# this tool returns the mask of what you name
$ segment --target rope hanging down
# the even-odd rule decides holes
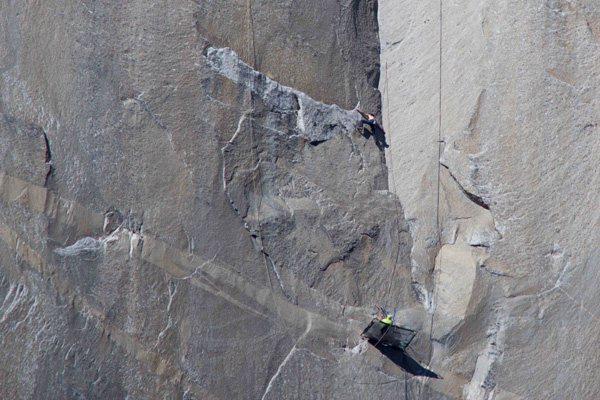
[[[397,229],[397,250],[390,279],[387,288],[382,297],[384,298],[391,293],[391,289],[394,281],[400,253],[400,238],[401,232],[400,215],[397,201],[394,202],[396,215]],[[385,66],[385,81],[384,85],[385,93],[385,122],[387,122],[387,130],[391,132],[389,128],[391,122],[389,101],[390,95],[389,91],[388,68],[387,60]],[[392,137],[390,135],[390,144],[389,157],[393,192],[397,195],[396,182],[394,173]],[[439,180],[440,174],[438,162],[438,183],[437,210],[438,242],[442,236],[439,233],[439,191],[440,185]],[[406,377],[406,369],[404,372],[404,398],[408,400],[408,387]],[[390,324],[381,337],[375,345],[375,348],[387,334],[393,325]],[[440,114],[439,119],[440,123],[440,127],[438,135],[438,139],[441,139],[441,93],[440,96]],[[441,140],[438,140],[439,144],[438,151],[438,161],[441,155]],[[440,92],[441,90],[441,74],[440,76]],[[440,50],[440,61],[441,59],[441,48]],[[441,72],[441,63],[440,65],[440,74]],[[433,315],[432,317],[432,325],[433,323]]]
[[[442,137],[442,113],[443,109],[442,96],[442,76],[443,26],[443,0],[439,0],[439,76],[438,99],[438,106],[439,110],[438,115],[438,144],[437,167],[436,216],[437,240],[440,251],[439,249],[440,267],[442,263],[443,250],[441,234],[442,230],[440,222],[440,200],[441,178],[441,162],[442,146],[443,142]],[[434,273],[433,292],[431,302],[431,306],[432,310],[431,314],[430,333],[430,343],[433,338],[434,319],[437,299],[437,272],[435,268],[435,260],[433,269]]]
[[[387,290],[384,294],[383,299],[391,292],[391,290],[394,280],[399,258],[400,250],[400,237],[401,233],[400,216],[398,205],[398,201],[394,201],[397,226],[397,240],[398,240],[396,256],[394,260],[393,269]],[[386,60],[385,67],[385,82],[384,86],[385,92],[385,111],[387,126],[387,131],[391,133],[390,126],[391,121],[390,116],[389,97],[390,99],[388,73],[388,65]],[[394,194],[397,194],[396,186],[396,182],[394,174],[393,153],[392,137],[390,134],[389,141],[390,146],[389,149],[389,155],[391,175],[392,185]],[[406,375],[406,370],[404,370],[404,378],[403,382],[404,390],[404,399],[408,400],[408,383]],[[391,323],[375,345],[375,348],[387,334],[392,326]]]
[[[438,236],[437,241],[439,248],[440,267],[443,261],[443,250],[441,234],[440,217],[440,205],[441,173],[442,135],[442,114],[443,110],[442,95],[442,83],[443,27],[443,0],[439,0],[439,68],[438,72],[439,76],[438,95],[438,140],[437,169],[436,211],[436,227]],[[434,320],[437,303],[438,284],[437,279],[438,272],[435,267],[435,261],[434,259],[433,274],[433,281],[432,296],[430,305],[431,309],[431,316],[429,337],[430,349],[430,353],[429,357],[430,361],[433,353],[433,349],[432,345],[433,337]],[[418,397],[420,399],[423,393],[425,393],[424,388],[426,380],[422,380]]]
[[[394,201],[397,226],[397,237],[398,243],[396,247],[397,249],[396,255],[394,261],[392,272],[387,289],[380,298],[385,299],[390,292],[393,284],[399,258],[400,248],[400,237],[401,231],[400,218],[398,206],[398,201]],[[385,113],[387,116],[384,121],[387,121],[388,132],[389,130],[390,119],[389,104],[389,92],[387,68],[387,60],[385,66],[385,83],[384,85],[386,101]],[[395,182],[393,162],[392,149],[392,140],[390,135],[389,142],[390,140],[389,154],[391,174],[391,177],[394,194],[397,194]],[[386,330],[381,336],[374,346],[376,347],[387,334],[393,324],[389,324]]]
[[[437,169],[436,211],[436,217],[437,241],[440,247],[440,251],[439,255],[441,264],[442,258],[441,233],[440,214],[441,171],[442,135],[442,48],[443,12],[442,4],[443,0],[439,0],[439,66],[438,115],[438,140]],[[389,132],[390,117],[388,75],[388,66],[386,60],[385,67],[385,86],[386,104],[385,106],[387,125]],[[432,337],[437,291],[436,273],[434,271],[434,281],[432,298],[431,303],[432,311],[430,331],[430,341]],[[397,193],[394,174],[392,137],[390,135],[390,149],[389,154],[391,177],[394,193]],[[393,283],[398,262],[400,250],[400,243],[398,243],[398,249],[395,259],[391,277],[386,291],[383,297],[389,294]],[[401,230],[399,212],[397,203],[395,202],[398,240],[399,242]]]
[[[262,200],[262,189],[259,193],[257,182],[257,177],[260,161],[257,157],[255,150],[255,139],[252,119],[253,109],[252,91],[254,82],[251,78],[249,83],[248,98],[250,122],[250,135],[252,155],[253,186],[255,199],[257,230],[257,241],[262,254],[271,292],[278,317],[290,338],[294,339],[286,323],[281,317],[277,303],[271,275],[269,271],[269,260],[264,248],[260,216],[260,207]],[[438,130],[437,180],[436,207],[436,224],[438,237],[440,264],[442,264],[443,251],[441,238],[440,213],[441,172],[442,136],[442,66],[443,42],[442,38],[443,28],[443,0],[439,0],[439,55]],[[247,0],[248,16],[248,54],[252,69],[255,68],[256,58],[254,40],[254,33],[251,0]],[[434,280],[432,300],[431,305],[432,309],[430,331],[430,343],[433,339],[433,330],[438,288],[437,281],[437,275],[434,264]],[[554,286],[561,291],[566,297],[600,323],[599,318],[581,303],[577,301],[558,284]],[[390,121],[388,75],[388,70],[386,61],[385,71],[386,115],[387,113],[388,132]],[[391,277],[385,296],[390,293],[398,263],[400,248],[399,242]],[[390,135],[390,150],[389,154],[392,182],[395,194],[397,193],[395,183],[391,139]],[[400,239],[401,229],[397,202],[395,202],[396,217],[398,228],[398,242]],[[404,398],[408,399],[407,388],[406,371],[404,371]]]
[[[394,261],[392,273],[387,290],[382,297],[384,299],[390,293],[394,280],[400,253],[400,237],[401,231],[400,218],[398,206],[398,201],[394,201],[395,208],[397,227],[397,238],[398,242],[396,256]],[[388,132],[390,132],[390,122],[389,99],[388,75],[387,60],[385,66],[385,85],[387,125]],[[392,136],[390,133],[389,141],[389,154],[391,177],[394,194],[397,194],[394,173],[393,156]]]
[[[257,180],[257,174],[260,161],[256,156],[255,147],[255,142],[253,126],[253,101],[252,94],[254,83],[252,76],[249,81],[248,96],[249,112],[249,125],[251,145],[252,159],[253,190],[254,192],[256,213],[257,227],[257,239],[261,253],[263,254],[267,268],[267,274],[271,283],[270,275],[268,272],[268,261],[264,250],[261,227],[259,209],[262,201],[258,191]],[[248,12],[248,54],[250,61],[250,65],[254,70],[255,64],[255,59],[254,36],[252,15],[251,4],[251,0],[247,0]]]
[[[248,110],[250,124],[249,125],[252,157],[252,164],[253,186],[255,201],[257,228],[258,233],[257,238],[261,253],[265,256],[265,261],[268,265],[263,245],[259,211],[261,200],[258,192],[257,181],[257,173],[260,160],[257,160],[255,149],[255,145],[253,125],[253,103],[252,92],[254,88],[254,82],[251,75],[249,81],[248,96],[249,112]],[[251,0],[247,0],[248,14],[248,55],[251,68],[254,69],[255,65],[255,56],[254,39],[252,15],[251,4]],[[269,278],[270,281],[270,274],[268,274]]]
[[[440,205],[441,171],[441,162],[442,146],[444,142],[442,139],[442,114],[443,110],[442,93],[442,65],[443,60],[442,56],[443,44],[442,38],[443,26],[443,0],[439,0],[439,85],[438,102],[439,106],[438,121],[438,150],[437,181],[436,221],[438,237],[438,243],[440,247],[439,257],[440,259],[440,265],[442,265],[443,255],[443,248],[441,240],[442,227],[440,221]],[[584,306],[583,302],[579,302],[558,284],[555,284],[555,288],[561,292],[573,303],[579,308],[588,314],[600,324],[600,318]],[[431,318],[430,337],[430,342],[432,339],[435,309],[438,291],[437,278],[437,270],[434,274],[434,284],[432,300],[432,306],[433,310]],[[386,65],[386,87],[387,85],[387,63]]]
[[[262,201],[262,190],[256,182],[261,178],[258,176],[260,160],[257,156],[255,149],[255,138],[253,126],[253,101],[252,94],[254,87],[254,81],[252,76],[249,81],[248,96],[249,112],[249,125],[252,159],[251,164],[254,196],[256,212],[257,234],[257,241],[263,258],[265,269],[267,275],[272,297],[278,318],[292,341],[294,341],[294,338],[285,322],[281,317],[275,294],[274,288],[269,268],[269,262],[267,254],[264,248],[262,230],[260,216],[260,209]],[[251,69],[255,68],[256,59],[254,41],[254,33],[252,13],[252,5],[251,0],[247,0],[248,20],[248,54]]]

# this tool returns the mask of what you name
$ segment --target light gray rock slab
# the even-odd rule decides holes
[[[385,123],[392,142],[387,164],[394,163],[391,186],[402,201],[413,238],[413,276],[434,299],[437,291],[445,293],[452,286],[440,286],[429,275],[440,244],[463,242],[481,248],[486,258],[479,267],[484,272],[474,290],[466,322],[446,339],[456,336],[459,345],[449,340],[434,349],[433,360],[470,380],[462,396],[469,399],[512,398],[595,397],[600,390],[593,380],[566,366],[594,362],[597,353],[592,350],[580,358],[574,357],[563,343],[580,340],[594,344],[597,335],[587,328],[597,325],[596,300],[578,298],[562,288],[572,284],[584,293],[596,278],[580,280],[573,271],[586,270],[598,245],[598,207],[593,194],[598,184],[598,63],[598,5],[593,2],[524,2],[517,7],[511,2],[427,2],[395,1],[380,4],[382,66],[387,65],[387,77],[380,82],[380,89],[385,92],[383,103],[390,106]],[[503,333],[492,348],[486,332],[499,322]],[[548,313],[535,317],[542,298]],[[565,378],[551,382],[560,368]],[[530,372],[527,379],[517,379],[524,369]],[[553,363],[546,360],[549,353],[557,356]],[[577,325],[577,333],[563,328]],[[439,203],[437,180],[440,176]],[[519,308],[511,305],[515,297]],[[552,342],[558,347],[549,351]],[[438,140],[443,141],[438,153]]]

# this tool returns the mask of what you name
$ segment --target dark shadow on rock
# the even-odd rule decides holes
[[[362,133],[364,137],[368,140],[372,136],[378,148],[382,151],[389,146],[386,141],[385,135],[386,135],[384,130],[378,123],[372,124],[363,123]]]
[[[442,377],[430,370],[422,366],[405,352],[399,349],[389,346],[385,346],[371,342],[370,343],[393,362],[404,370],[416,376],[424,376],[439,379],[443,379]]]

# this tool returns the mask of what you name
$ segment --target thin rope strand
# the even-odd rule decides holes
[[[390,132],[389,139],[389,153],[391,176],[392,184],[395,196],[397,196],[396,183],[394,175],[393,155],[392,137],[390,127],[391,120],[390,119],[389,96],[388,75],[387,60],[385,66],[385,93],[386,99],[387,131]],[[400,248],[400,237],[401,231],[399,210],[398,205],[398,201],[394,199],[397,227],[397,238],[398,242],[396,247],[397,249],[396,255],[393,266],[392,274],[389,280],[388,288],[383,297],[384,299],[390,293],[394,280],[399,258]]]
[[[442,95],[442,79],[443,31],[443,0],[439,0],[439,75],[438,106],[439,110],[438,117],[438,145],[437,168],[437,188],[436,211],[436,225],[438,237],[438,244],[440,248],[439,256],[440,258],[440,266],[442,265],[443,249],[441,238],[440,211],[441,167],[442,135],[442,114],[443,110]],[[434,259],[433,274],[434,281],[433,284],[433,290],[431,302],[432,311],[431,315],[429,339],[431,344],[433,338],[434,318],[437,305],[437,279],[438,271],[436,271],[435,261]]]
[[[264,248],[262,230],[260,216],[260,209],[262,202],[262,188],[259,188],[257,184],[259,168],[261,160],[257,156],[255,149],[255,141],[253,125],[253,102],[252,95],[254,83],[253,79],[250,79],[250,87],[248,92],[249,114],[250,134],[252,158],[252,166],[253,186],[255,201],[257,228],[257,240],[262,254],[271,292],[272,297],[278,318],[291,340],[295,342],[294,347],[298,344],[281,316],[275,295],[274,287],[269,268],[269,262],[267,254]],[[254,40],[254,33],[252,13],[252,5],[251,0],[247,0],[248,16],[248,54],[251,62],[250,66],[254,71],[256,62]]]

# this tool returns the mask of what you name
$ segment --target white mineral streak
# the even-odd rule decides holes
[[[461,373],[469,382],[462,395],[469,399],[532,398],[598,398],[600,386],[585,370],[598,359],[597,344],[600,340],[600,303],[592,288],[598,281],[600,214],[596,193],[600,183],[599,91],[600,87],[600,4],[592,1],[485,1],[395,0],[380,2],[379,19],[382,50],[380,89],[384,95],[384,121],[392,146],[387,154],[388,166],[393,160],[390,188],[395,188],[411,225],[413,280],[430,293],[422,299],[433,298],[433,336],[444,344],[435,348],[431,367]],[[457,385],[449,379],[439,386],[444,393],[456,393]],[[573,357],[574,345],[589,349]],[[499,332],[488,336],[489,329]]]
[[[496,361],[501,361],[504,351],[505,330],[506,326],[505,316],[501,316],[491,328],[487,331],[488,340],[485,349],[479,354],[473,375],[471,380],[465,388],[466,400],[473,400],[485,398],[489,399],[494,398],[493,393],[495,384],[493,374],[491,374],[491,368]]]
[[[323,141],[332,138],[335,134],[353,131],[357,125],[359,116],[357,112],[344,110],[336,105],[327,105],[314,100],[302,92],[286,86],[281,85],[260,72],[256,71],[239,59],[238,55],[229,48],[209,48],[206,55],[206,59],[211,67],[219,73],[246,88],[250,87],[254,94],[260,97],[266,105],[275,111],[282,113],[292,113],[297,112],[297,128],[309,141]],[[322,115],[327,115],[331,118],[322,118]]]
[[[62,256],[68,257],[79,256],[95,256],[103,247],[102,241],[91,237],[87,237],[79,240],[72,245],[64,248],[58,248],[53,251]]]
[[[273,385],[276,379],[280,374],[282,370],[298,349],[298,345],[304,340],[309,333],[312,327],[312,319],[309,317],[307,321],[307,326],[304,332],[296,341],[287,355],[282,362],[278,367],[275,373],[271,378],[263,395],[260,400],[264,400],[267,396]]]

